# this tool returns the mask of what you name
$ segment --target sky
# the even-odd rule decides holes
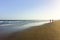
[[[32,19],[39,20],[45,19],[43,20],[48,19],[60,19],[60,0],[0,0],[0,19],[5,19],[6,20],[7,19],[12,20],[10,19],[16,20],[20,20],[21,19],[26,20],[24,19],[28,20]]]

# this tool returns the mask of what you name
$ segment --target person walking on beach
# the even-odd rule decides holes
[[[54,22],[52,21],[54,20],[50,20],[50,23]]]
[[[51,24],[51,19],[50,22]]]

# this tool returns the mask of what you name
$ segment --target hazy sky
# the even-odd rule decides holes
[[[60,0],[0,0],[0,19],[60,19]]]

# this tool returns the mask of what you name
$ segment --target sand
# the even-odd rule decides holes
[[[12,34],[8,37],[7,38],[6,40],[60,40],[60,21],[56,21],[52,23],[48,23],[40,26],[35,26],[31,28],[24,30],[20,32],[20,31],[17,32]]]

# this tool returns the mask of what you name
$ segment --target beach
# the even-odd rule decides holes
[[[39,26],[35,26],[25,30],[16,32],[12,34],[8,37],[7,38],[6,40],[60,40],[60,21],[56,21],[52,23],[47,23]]]
[[[14,21],[10,20],[9,21],[7,20],[1,20],[0,23],[0,40],[5,40],[6,38],[7,37],[16,32],[25,30],[35,26],[42,25],[48,23],[49,23],[49,19],[48,21],[46,20],[14,20],[16,21],[12,20]]]

